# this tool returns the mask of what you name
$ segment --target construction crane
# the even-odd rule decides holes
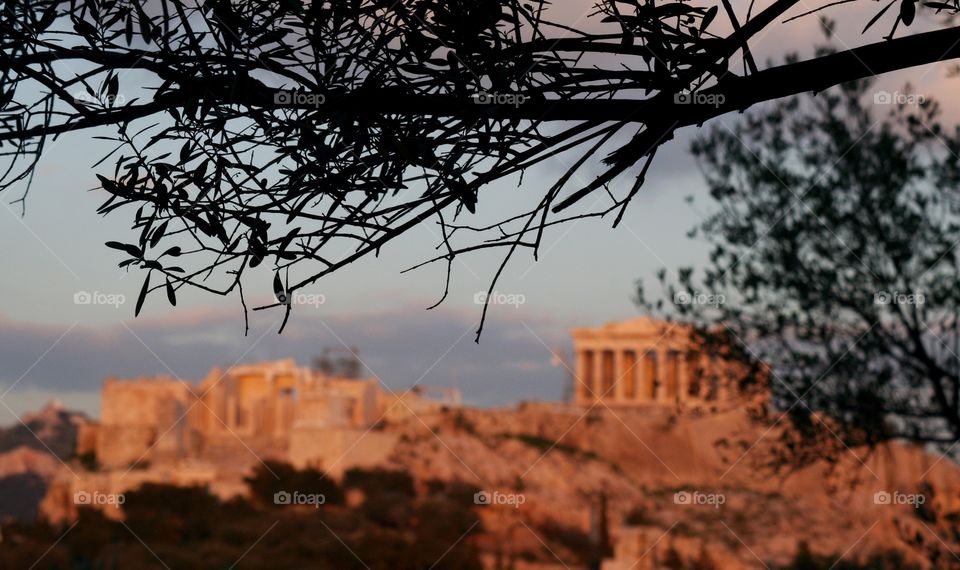
[[[442,402],[455,405],[462,404],[462,394],[460,389],[456,387],[432,386],[428,385],[419,384],[411,390],[416,394]]]
[[[321,352],[320,356],[313,359],[313,368],[329,376],[345,378],[359,378],[364,367],[358,355],[358,349],[355,347],[325,347]]]

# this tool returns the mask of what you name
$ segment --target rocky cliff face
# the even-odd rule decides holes
[[[820,461],[788,472],[774,473],[765,466],[778,428],[752,422],[741,409],[678,416],[663,407],[635,410],[594,409],[590,412],[544,404],[497,410],[458,409],[426,411],[377,426],[383,441],[394,442],[378,459],[384,466],[407,470],[425,487],[432,480],[460,480],[481,490],[475,498],[486,532],[477,541],[494,568],[497,560],[517,560],[539,568],[578,567],[577,561],[596,558],[598,549],[605,557],[604,570],[663,568],[673,561],[713,560],[713,568],[733,569],[785,565],[804,543],[816,554],[861,561],[876,553],[894,551],[919,568],[950,568],[957,548],[960,513],[960,469],[950,460],[909,445],[888,444],[871,451],[841,448],[839,461]],[[76,480],[53,456],[20,446],[18,451],[0,459],[0,474],[45,473],[49,467]],[[212,480],[240,473],[193,473],[179,465],[163,477],[173,485]],[[44,411],[37,433],[62,434],[70,431],[61,412]],[[85,484],[112,489],[108,473],[88,473],[77,470]],[[52,487],[46,502],[69,504],[69,489]],[[147,470],[131,472],[129,479],[154,480],[162,466],[150,466]]]
[[[47,483],[65,461],[75,453],[79,431],[89,420],[82,414],[65,410],[60,404],[52,402],[38,412],[25,415],[21,418],[21,423],[5,428],[0,428],[0,497],[5,497],[0,503],[0,519],[31,520],[36,517],[38,505],[45,494]]]
[[[59,402],[50,402],[39,412],[26,414],[21,418],[21,422],[6,428],[0,428],[0,454],[21,447],[43,451],[64,459],[71,456],[75,452],[78,433],[82,426],[90,421],[83,413],[66,410]]]
[[[548,406],[497,411],[461,410],[426,416],[389,428],[401,434],[391,461],[423,478],[461,479],[500,497],[501,505],[490,505],[488,529],[510,535],[516,527],[528,536],[518,544],[540,551],[547,562],[564,547],[550,542],[551,528],[576,528],[599,539],[608,536],[612,551],[604,568],[655,568],[673,555],[689,561],[707,554],[717,568],[752,568],[787,563],[803,542],[818,554],[862,560],[877,552],[896,551],[921,568],[942,568],[955,544],[960,503],[960,470],[952,461],[908,445],[889,444],[870,452],[845,449],[838,464],[820,462],[781,476],[759,467],[775,432],[749,421],[745,413],[735,410],[696,417],[676,417],[664,410],[628,411],[596,410],[590,414]]]

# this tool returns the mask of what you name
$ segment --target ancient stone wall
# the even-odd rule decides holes
[[[335,477],[339,477],[347,470],[353,467],[368,467],[376,465],[382,465],[393,451],[397,438],[397,434],[352,428],[314,428],[307,427],[292,429],[288,457],[290,463],[298,468],[309,467],[319,469]]]
[[[193,401],[194,395],[190,386],[178,380],[164,377],[161,378],[124,381],[111,378],[104,382],[101,407],[101,425],[96,431],[96,453],[98,461],[105,467],[127,467],[134,462],[148,461],[154,451],[171,455],[181,454],[185,430],[190,426],[185,426],[180,417]]]
[[[101,399],[101,423],[105,425],[157,426],[161,421],[169,401],[187,402],[192,396],[192,390],[188,384],[172,378],[160,377],[158,378],[131,380],[108,379],[104,382]]]
[[[76,516],[72,498],[77,491],[96,490],[105,493],[121,493],[147,481],[177,484],[203,483],[223,496],[245,492],[243,477],[261,461],[276,460],[328,470],[336,477],[351,467],[383,464],[395,446],[396,436],[372,428],[383,413],[383,401],[378,379],[334,378],[308,368],[298,367],[291,359],[212,370],[197,386],[169,377],[130,380],[108,379],[103,383],[101,422],[83,428],[77,445],[81,453],[95,450],[100,470],[62,479],[50,492],[46,509],[52,519]],[[421,398],[412,392],[398,408],[423,410]]]

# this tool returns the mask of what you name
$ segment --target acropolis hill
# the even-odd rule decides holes
[[[446,400],[428,400],[416,389],[394,393],[381,389],[378,379],[335,377],[309,368],[297,366],[291,359],[214,369],[198,384],[167,377],[104,380],[102,392],[101,421],[83,425],[78,436],[77,455],[94,457],[100,469],[73,482],[57,496],[49,496],[43,505],[49,517],[73,517],[72,491],[87,486],[106,492],[121,492],[148,482],[205,485],[222,498],[246,493],[243,476],[263,460],[285,461],[299,468],[318,467],[336,476],[351,467],[381,464],[394,447],[397,435],[384,432],[378,425],[412,415],[427,413],[440,406],[459,406],[459,393],[452,390]]]
[[[386,412],[403,413],[407,406],[418,405],[413,394],[400,406],[380,388],[377,379],[336,378],[295,364],[292,359],[231,367],[228,371],[213,369],[197,386],[167,377],[129,380],[106,379],[102,393],[102,421],[83,434],[94,446],[80,449],[94,451],[99,462],[107,468],[126,468],[139,463],[155,464],[209,456],[230,456],[244,452],[269,457],[281,457],[300,466],[329,464],[335,450],[324,445],[332,433],[364,432]]]
[[[145,465],[179,464],[185,461],[253,455],[284,460],[301,467],[310,466],[341,472],[347,466],[376,462],[392,445],[374,425],[440,406],[460,406],[459,395],[442,402],[421,398],[417,390],[396,393],[382,389],[378,380],[337,377],[297,365],[289,360],[240,365],[224,370],[216,368],[196,384],[168,377],[129,379],[108,378],[103,384],[101,422],[87,426],[81,433],[78,454],[93,453],[103,468],[127,470]],[[689,350],[682,329],[668,328],[647,318],[574,331],[577,377],[574,404],[583,408],[598,402],[619,407],[678,406],[726,400],[718,385],[718,376],[709,358]]]
[[[100,468],[86,471],[79,465],[58,471],[41,508],[49,520],[69,520],[76,516],[75,491],[122,493],[148,482],[204,486],[223,498],[247,493],[242,477],[268,458],[318,468],[336,478],[353,466],[378,466],[409,471],[421,485],[431,480],[459,480],[488,491],[524,494],[522,508],[479,507],[492,549],[508,544],[518,552],[543,550],[529,529],[558,524],[595,534],[601,519],[608,521],[613,552],[603,570],[660,569],[669,548],[689,559],[705,549],[721,569],[759,568],[758,559],[782,565],[804,541],[818,553],[849,557],[858,560],[881,550],[896,550],[923,568],[938,568],[929,562],[958,548],[953,540],[940,540],[927,529],[960,517],[960,470],[948,459],[899,443],[883,444],[872,452],[861,449],[841,450],[838,463],[819,461],[780,474],[767,466],[784,425],[754,421],[747,409],[767,406],[764,394],[747,397],[721,385],[716,363],[684,343],[683,330],[644,318],[573,331],[577,370],[572,403],[540,402],[495,409],[478,409],[463,405],[455,395],[436,401],[414,391],[389,392],[374,379],[336,377],[284,360],[215,369],[195,384],[172,378],[108,379],[103,384],[101,421],[80,428],[77,453],[95,455]],[[877,492],[923,493],[929,497],[922,510],[903,505],[876,504]],[[723,507],[677,504],[675,493],[692,491],[724,495]],[[547,552],[534,568],[564,568]],[[122,511],[105,506],[107,516],[122,517]]]

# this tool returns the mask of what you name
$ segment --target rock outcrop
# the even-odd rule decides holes
[[[934,561],[951,557],[956,518],[960,512],[960,470],[951,460],[902,443],[888,443],[871,451],[848,449],[836,465],[822,461],[780,476],[758,467],[751,455],[766,453],[764,442],[774,434],[737,409],[699,417],[675,416],[662,409],[629,411],[602,409],[589,412],[535,404],[513,410],[459,410],[425,416],[391,428],[401,434],[391,461],[395,466],[410,470],[420,479],[459,479],[501,496],[523,495],[522,505],[492,505],[498,519],[489,529],[511,528],[504,516],[532,532],[558,525],[595,535],[608,531],[612,555],[603,567],[609,570],[655,568],[671,555],[690,561],[706,555],[717,568],[757,568],[764,564],[786,564],[804,543],[816,554],[858,559],[893,550],[921,568],[941,568]],[[543,551],[544,561],[553,554]]]
[[[39,502],[46,493],[49,481],[75,453],[80,434],[90,421],[82,414],[65,410],[59,402],[51,402],[39,412],[24,415],[16,425],[6,428],[0,428],[0,495],[4,498],[0,503],[0,519],[31,520],[37,516]]]

